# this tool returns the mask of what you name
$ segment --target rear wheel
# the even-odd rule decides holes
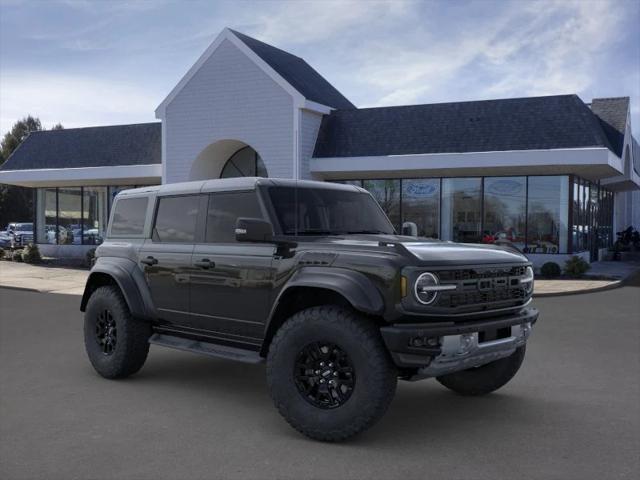
[[[84,318],[84,335],[86,352],[93,367],[102,376],[106,378],[122,378],[136,373],[143,365],[147,357],[149,349],[148,340],[151,334],[151,327],[144,322],[133,319],[126,302],[118,288],[114,286],[103,286],[95,290],[88,301]]]
[[[469,369],[437,377],[438,382],[454,392],[467,396],[478,396],[490,393],[500,388],[510,381],[518,371],[523,362],[526,350],[526,345],[519,348],[510,356],[479,367]]]
[[[309,308],[293,315],[280,329],[271,344],[267,360],[267,377],[271,395],[278,410],[290,425],[305,435],[318,440],[329,441],[339,441],[360,433],[373,425],[386,411],[394,395],[397,381],[397,372],[384,346],[378,330],[374,324],[351,311],[338,306],[329,305]]]

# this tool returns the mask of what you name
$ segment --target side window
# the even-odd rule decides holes
[[[235,242],[235,228],[236,222],[238,217],[263,218],[256,194],[257,193],[256,192],[244,192],[222,193],[210,194],[209,198],[205,239],[207,243],[231,243]]]
[[[113,220],[111,226],[110,235],[124,236],[131,235],[142,235],[144,228],[148,201],[148,197],[138,197],[136,198],[123,198],[118,200],[114,208]]]
[[[153,233],[153,240],[157,242],[182,243],[187,243],[194,242],[195,238],[196,226],[199,202],[199,195],[183,195],[185,196],[159,197],[159,201]]]

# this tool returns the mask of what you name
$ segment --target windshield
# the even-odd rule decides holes
[[[366,233],[377,234],[390,234],[395,233],[393,227],[381,209],[372,197],[364,192],[317,188],[271,187],[268,192],[284,235],[330,235]]]
[[[17,223],[19,224],[15,224],[15,231],[32,231],[33,227],[33,224],[29,223]]]

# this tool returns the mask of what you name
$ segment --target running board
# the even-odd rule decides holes
[[[155,333],[149,338],[149,343],[162,346],[195,353],[248,363],[256,364],[264,362],[264,358],[260,356],[258,352],[245,350],[224,345],[221,345],[189,339],[163,334]]]

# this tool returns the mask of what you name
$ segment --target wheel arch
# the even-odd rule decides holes
[[[134,263],[132,271],[131,265],[114,262],[102,261],[94,266],[87,280],[81,302],[80,310],[84,312],[90,297],[98,287],[110,285],[117,286],[121,292],[133,317],[147,319],[152,317],[151,311],[152,307],[148,290],[142,274]],[[133,263],[129,259],[122,262]]]
[[[339,305],[356,310],[373,318],[379,317],[383,313],[384,307],[383,297],[371,280],[361,273],[344,269],[311,267],[299,270],[281,291],[274,303],[267,321],[264,339],[260,352],[265,357],[273,337],[282,324],[292,315],[296,312],[310,307],[327,304]]]

